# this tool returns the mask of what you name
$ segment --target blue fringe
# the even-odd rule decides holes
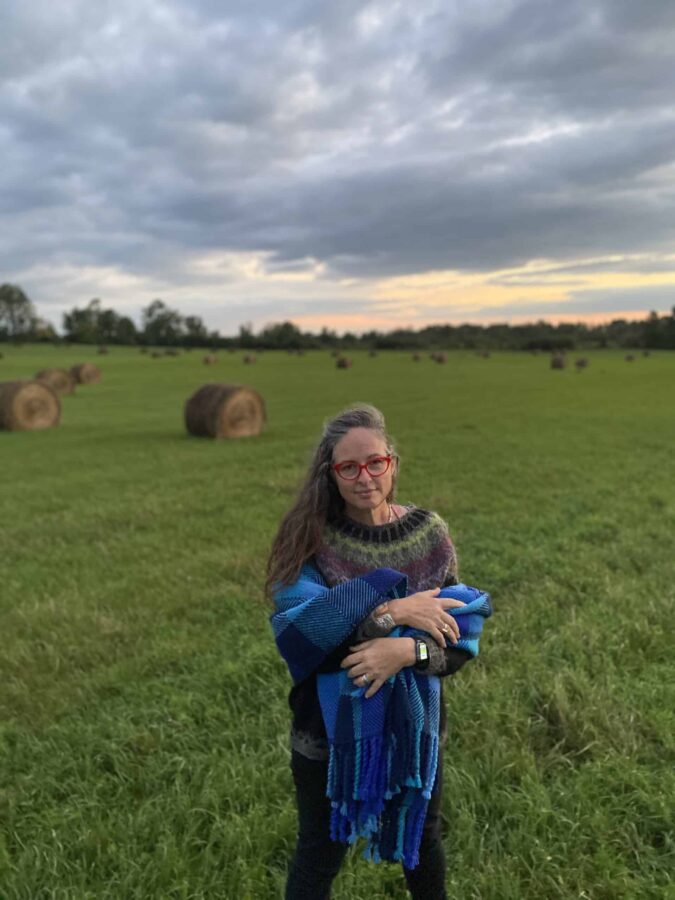
[[[360,836],[368,840],[363,857],[377,862],[383,859],[402,862],[408,868],[413,869],[419,862],[419,849],[428,803],[434,786],[438,763],[438,735],[424,731],[419,725],[408,721],[401,737],[402,745],[392,732],[361,739],[341,746],[333,745],[331,751],[327,792],[332,801],[331,824],[331,839],[353,844]]]

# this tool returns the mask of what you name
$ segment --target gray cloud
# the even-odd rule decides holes
[[[517,0],[504,3],[393,2],[279,3],[263,0],[219,4],[214,0],[157,0],[147,3],[39,0],[0,11],[0,27],[6,37],[0,62],[0,263],[3,281],[38,264],[111,266],[142,277],[181,277],[181,261],[208,251],[269,251],[271,271],[292,270],[309,257],[325,264],[326,277],[373,277],[446,268],[487,271],[542,258],[565,260],[622,253],[664,253],[672,251],[675,227],[674,6],[662,2]]]

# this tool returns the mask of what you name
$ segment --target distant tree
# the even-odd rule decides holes
[[[116,343],[129,345],[137,343],[138,338],[138,334],[136,326],[131,318],[124,316],[118,318],[116,326]]]
[[[31,326],[30,339],[39,342],[58,342],[58,336],[52,324],[40,317],[35,317],[32,321]]]
[[[185,335],[184,344],[191,346],[206,346],[212,343],[212,337],[200,317],[196,316],[187,316],[184,320]]]
[[[271,349],[301,349],[306,342],[306,338],[298,327],[293,323],[289,321],[272,324],[265,327],[259,334],[256,342],[261,346]]]
[[[151,345],[175,345],[181,343],[185,333],[183,317],[176,311],[171,309],[160,299],[156,299],[142,310],[143,338],[145,343]]]
[[[36,312],[32,302],[20,287],[16,285],[5,283],[0,286],[0,338],[3,334],[5,339],[14,339],[31,336],[36,317]]]
[[[63,326],[66,341],[85,344],[100,343],[98,322],[101,314],[101,301],[97,298],[93,298],[84,309],[73,308],[70,312],[63,315]]]

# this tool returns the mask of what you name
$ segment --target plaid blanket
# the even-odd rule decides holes
[[[331,801],[331,838],[353,844],[360,836],[367,839],[364,857],[374,860],[402,861],[408,869],[417,866],[423,825],[437,770],[440,703],[440,679],[419,673],[407,666],[389,679],[373,697],[365,698],[366,687],[355,687],[346,670],[317,674],[318,693],[330,747],[327,794]],[[270,618],[276,644],[296,684],[309,676],[335,648],[344,642],[360,622],[387,598],[404,597],[408,592],[406,575],[391,569],[381,568],[331,588],[312,564],[305,564],[295,584],[275,591],[275,611]],[[462,583],[442,589],[439,597],[461,599],[466,605],[446,610],[456,618],[461,633],[457,646],[476,656],[484,619],[493,614],[488,594]],[[389,637],[429,635],[400,625],[392,631]]]

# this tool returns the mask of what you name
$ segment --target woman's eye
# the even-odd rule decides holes
[[[357,469],[356,464],[349,464],[341,467],[341,472],[348,477],[352,476],[356,473]]]

